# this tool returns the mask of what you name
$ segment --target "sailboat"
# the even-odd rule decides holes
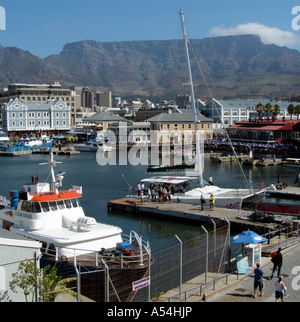
[[[172,198],[179,202],[193,204],[199,204],[202,195],[207,200],[213,195],[215,198],[215,206],[224,208],[237,209],[254,204],[264,199],[265,193],[264,189],[256,190],[252,189],[249,184],[249,189],[241,189],[223,188],[210,184],[204,180],[203,176],[204,166],[203,157],[200,146],[200,139],[198,131],[197,115],[193,82],[189,53],[188,44],[183,11],[180,10],[181,21],[183,38],[185,46],[185,51],[188,70],[191,100],[194,119],[195,136],[196,144],[196,162],[195,171],[193,176],[162,176],[142,179],[141,182],[144,186],[146,191],[153,189],[157,192],[162,187],[168,188],[172,185]],[[243,177],[248,182],[245,176]]]

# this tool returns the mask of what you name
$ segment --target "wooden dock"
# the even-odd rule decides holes
[[[142,203],[140,199],[128,198],[121,198],[123,199],[114,200],[107,203],[108,209],[112,211],[119,211],[127,213],[133,213],[148,216],[154,216],[166,219],[174,220],[174,218],[179,220],[200,222],[198,223],[212,222],[211,219],[217,223],[225,221],[225,217],[234,229],[245,230],[250,229],[262,234],[275,227],[275,224],[271,223],[264,223],[257,221],[253,221],[248,219],[249,212],[245,210],[241,210],[221,208],[216,208],[212,211],[206,206],[202,212],[201,205],[197,205],[173,202],[171,203],[165,202],[163,203],[143,201]]]

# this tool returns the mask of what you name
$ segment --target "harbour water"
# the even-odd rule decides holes
[[[101,166],[96,162],[96,153],[82,153],[78,155],[68,156],[61,155],[55,156],[55,160],[62,163],[58,163],[55,168],[55,173],[66,172],[63,182],[63,188],[68,189],[73,185],[83,186],[83,195],[81,202],[87,216],[91,216],[100,222],[120,226],[125,234],[133,229],[150,241],[152,246],[163,244],[167,239],[174,238],[178,234],[196,229],[195,223],[178,221],[147,217],[121,213],[112,213],[107,210],[107,201],[120,198],[127,194],[128,184],[135,188],[139,180],[147,176],[154,176],[146,173],[147,166],[133,166],[129,164],[125,166]],[[39,175],[40,182],[49,181],[49,167],[38,164],[48,161],[49,155],[37,154],[39,155],[26,155],[19,157],[0,157],[0,195],[8,197],[11,190],[20,190],[23,184],[31,182],[31,175]],[[235,163],[212,163],[209,159],[205,159],[204,176],[206,180],[213,174],[215,184],[221,187],[246,188],[239,166]],[[277,176],[280,171],[280,181],[293,183],[299,169],[277,166],[259,168],[244,168],[246,176],[252,178],[252,183],[256,189],[261,182],[266,186],[277,182]],[[288,203],[298,203],[298,200],[289,200]]]

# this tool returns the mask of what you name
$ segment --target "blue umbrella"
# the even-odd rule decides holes
[[[269,240],[265,238],[252,231],[248,230],[247,231],[243,231],[243,232],[233,237],[233,243],[238,243],[251,244],[255,244]]]

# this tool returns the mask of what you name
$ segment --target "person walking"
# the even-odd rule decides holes
[[[281,252],[281,248],[278,248],[278,249],[274,255],[274,256],[271,260],[273,263],[273,268],[272,273],[270,278],[272,279],[275,272],[278,267],[278,269],[277,277],[279,277],[281,274],[281,269],[283,261],[283,258]]]
[[[215,198],[212,193],[209,200],[210,202],[210,208],[213,212],[214,209],[215,203]]]
[[[214,176],[210,175],[209,179],[209,183],[208,181],[209,185],[214,185],[213,182],[213,177]]]
[[[138,196],[142,195],[141,194],[141,190],[142,190],[140,182],[139,181],[137,186]]]
[[[258,262],[256,265],[256,269],[254,271],[254,298],[258,297],[257,296],[257,288],[259,289],[261,297],[262,295],[263,297],[263,283],[264,273],[262,269],[261,270],[260,265]]]
[[[201,195],[200,199],[201,205],[201,209],[203,212],[204,208],[204,205],[206,202],[203,195]]]
[[[284,293],[287,289],[283,281],[283,275],[279,276],[277,281],[275,283],[275,302],[278,302],[279,297],[280,298],[282,303],[283,301],[284,303]]]

